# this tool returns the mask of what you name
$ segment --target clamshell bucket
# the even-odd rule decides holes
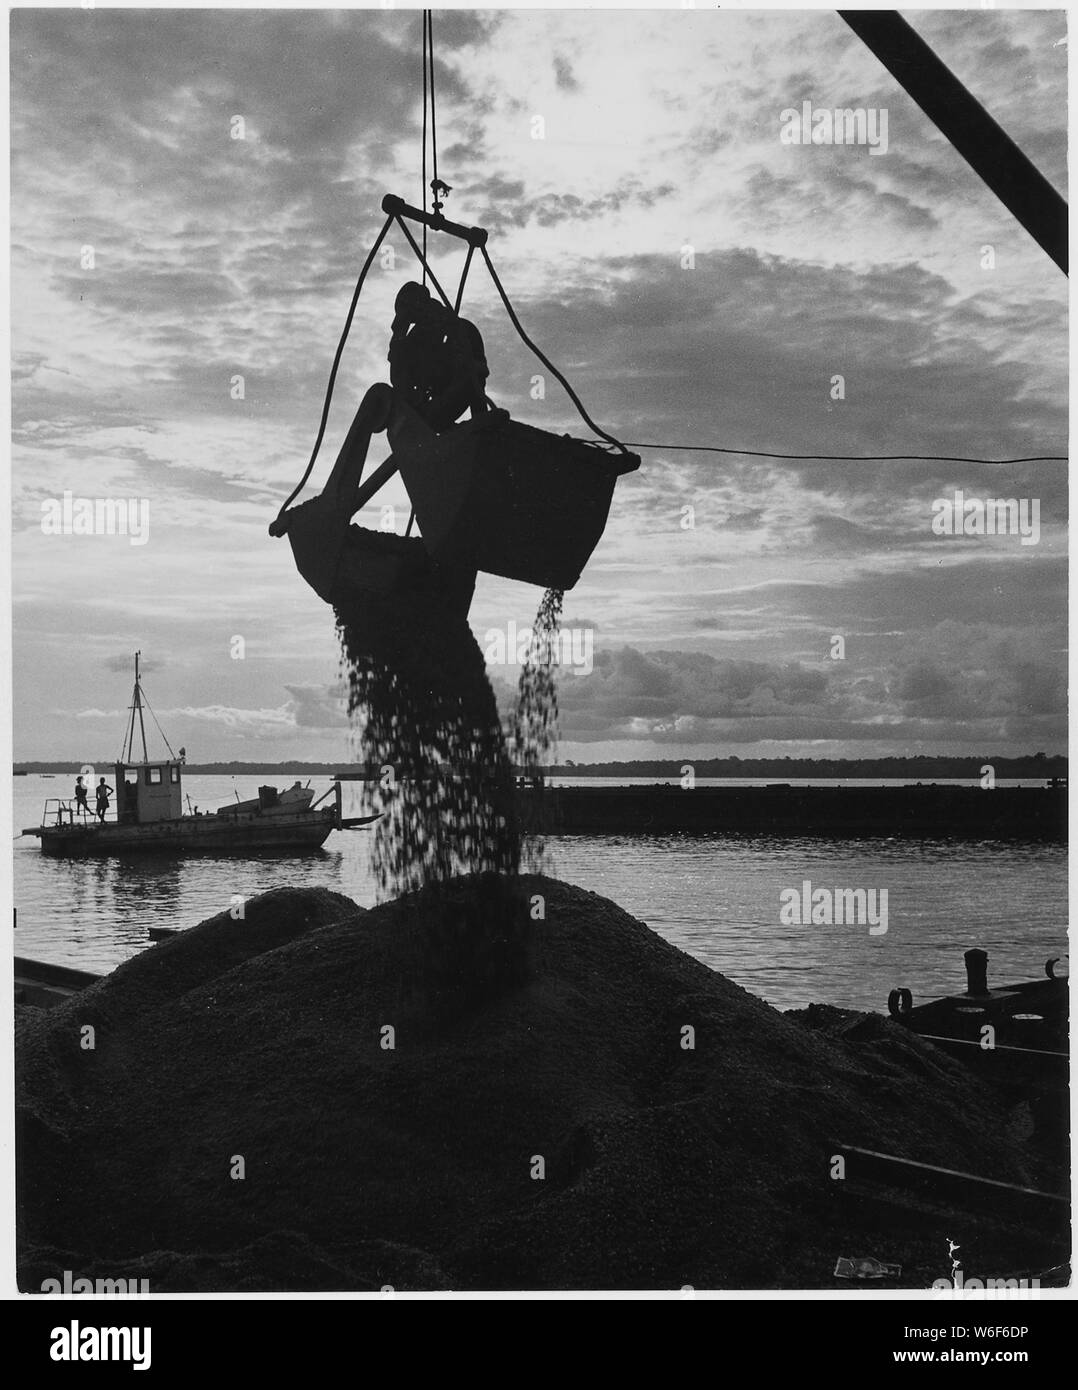
[[[559,436],[510,419],[506,412],[497,410],[434,434],[414,412],[406,409],[389,426],[389,437],[428,552],[435,563],[468,572],[479,570],[547,588],[572,589],[602,535],[617,477],[639,468],[640,458],[632,453],[616,453],[567,435]]]
[[[419,538],[409,538],[352,525],[334,496],[323,494],[288,511],[287,530],[297,569],[318,595],[337,610],[354,614],[366,604],[393,602],[403,616],[410,615],[424,623],[466,617],[475,586],[475,570],[463,571],[434,562]]]

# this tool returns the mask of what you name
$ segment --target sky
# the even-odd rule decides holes
[[[565,623],[592,643],[591,671],[560,673],[561,757],[577,759],[1064,752],[1066,747],[1066,464],[842,463],[834,455],[925,454],[999,458],[1067,452],[1067,280],[834,12],[645,11],[452,11],[434,15],[440,174],[452,187],[446,215],[490,229],[490,252],[528,333],[566,373],[597,423],[624,440],[824,456],[808,462],[642,448],[642,469],[618,481],[605,535],[565,605]],[[11,15],[14,756],[94,762],[119,755],[135,649],[142,649],[145,692],[170,741],[193,761],[341,760],[353,754],[332,617],[266,528],[305,467],[355,276],[380,225],[383,193],[421,199],[420,12],[397,7],[364,11],[14,10]],[[905,16],[1066,197],[1066,22],[1062,13],[986,9]],[[393,295],[417,270],[399,233],[367,282],[344,357],[313,491],[322,486],[363,391],[383,378]],[[491,396],[518,418],[557,432],[588,433],[555,380],[535,399],[537,363],[521,346],[480,266],[464,303],[486,339]],[[934,534],[934,500],[964,496],[1037,500],[1040,537]],[[887,111],[887,147],[783,143],[783,112],[811,105]],[[45,510],[68,491],[77,499],[138,499],[147,509],[147,536],[46,534]],[[481,574],[469,618],[478,640],[533,620],[539,589]],[[388,503],[402,532],[409,510],[398,479],[357,519],[377,527]],[[444,283],[460,273],[459,243],[432,237],[433,266]],[[508,708],[518,671],[492,663],[491,680]]]

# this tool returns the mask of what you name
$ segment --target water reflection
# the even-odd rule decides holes
[[[748,839],[736,840],[673,835],[644,839],[624,836],[555,838],[548,843],[557,876],[613,899],[675,944],[780,1007],[798,1007],[814,1000],[882,1010],[890,988],[908,985],[919,1000],[965,987],[962,951],[975,944],[990,952],[990,979],[997,984],[1039,976],[1048,956],[1066,954],[1066,850],[1062,846]],[[15,842],[16,953],[91,970],[107,970],[148,945],[148,926],[187,927],[229,908],[234,895],[248,897],[278,886],[321,886],[369,907],[375,902],[368,832],[333,832],[320,854],[282,858],[154,858],[66,860],[43,857],[35,840]],[[788,926],[779,921],[780,892],[808,880],[821,886],[889,889],[888,933],[879,937],[853,926]],[[257,794],[258,778],[191,779],[193,797],[206,807]],[[40,810],[42,785],[17,791],[16,825],[33,824]],[[362,814],[362,790],[352,785],[346,795],[346,814]]]

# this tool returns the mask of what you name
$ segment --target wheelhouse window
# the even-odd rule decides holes
[[[124,781],[126,785],[137,785],[138,781],[138,770],[135,768],[127,768],[124,772]]]
[[[179,767],[173,765],[170,769],[170,780],[172,784],[178,784],[180,781]]]
[[[151,767],[146,769],[146,782],[150,785],[160,785],[162,782],[162,769],[159,767]]]

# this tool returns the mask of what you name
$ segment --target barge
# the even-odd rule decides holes
[[[794,786],[789,784],[684,788],[676,783],[611,787],[560,786],[521,781],[515,795],[523,829],[548,834],[655,834],[689,833],[743,836],[989,840],[1064,842],[1067,830],[1067,786],[983,788],[935,784],[896,786]]]

